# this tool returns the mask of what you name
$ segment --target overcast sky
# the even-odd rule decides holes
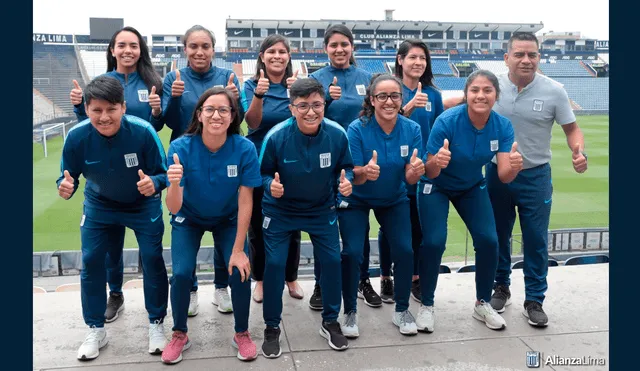
[[[182,34],[194,24],[201,24],[214,32],[220,46],[225,45],[225,19],[278,19],[301,20],[336,19],[353,20],[384,20],[384,9],[395,9],[394,20],[455,22],[510,23],[544,23],[543,32],[581,32],[581,36],[603,40],[609,40],[609,9],[607,1],[588,6],[586,2],[554,0],[542,0],[519,2],[512,0],[496,0],[480,1],[460,0],[454,1],[406,0],[401,4],[388,0],[367,0],[363,1],[347,0],[303,0],[291,1],[263,0],[153,1],[119,0],[104,1],[86,0],[33,0],[33,31],[40,33],[73,34],[89,34],[89,18],[95,17],[114,18],[123,18],[125,26],[136,27],[143,35],[160,34]],[[364,8],[356,3],[367,4]],[[409,2],[413,5],[402,5]]]

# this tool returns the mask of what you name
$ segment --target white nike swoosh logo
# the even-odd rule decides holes
[[[432,37],[433,36],[437,34],[435,33],[428,33],[428,37]]]
[[[242,31],[234,31],[234,35],[238,35],[242,33],[244,31],[240,30]]]
[[[474,34],[474,38],[478,38],[479,37],[483,35],[481,34]]]
[[[284,32],[284,35],[287,36],[293,33],[293,31],[288,31],[290,32]]]

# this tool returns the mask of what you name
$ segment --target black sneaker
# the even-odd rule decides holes
[[[387,303],[394,303],[394,284],[393,280],[389,278],[386,278],[381,280],[381,293],[380,295],[382,302]]]
[[[494,292],[491,298],[490,303],[494,310],[499,313],[503,313],[505,310],[507,305],[511,305],[511,296],[509,287],[506,285],[499,284],[495,286]]]
[[[420,280],[418,279],[414,281],[412,281],[411,288],[411,297],[416,301],[420,303],[421,303],[421,293]]]
[[[371,284],[369,279],[359,281],[357,297],[364,299],[365,303],[366,304],[371,307],[380,307],[382,304],[382,300],[380,296],[376,293]]]
[[[321,325],[320,331],[320,335],[327,340],[330,347],[339,351],[348,349],[348,340],[343,334],[341,330],[340,325],[337,321],[327,322],[323,321]]]
[[[118,318],[118,314],[124,309],[124,298],[122,293],[110,292],[105,313],[105,322],[109,323],[114,321]]]
[[[524,305],[525,310],[523,311],[523,315],[528,319],[528,323],[533,326],[538,327],[546,327],[548,324],[548,318],[542,307],[541,303],[534,301],[525,300]]]
[[[320,285],[316,282],[313,293],[309,301],[309,307],[314,310],[321,310],[323,309],[323,305],[321,289]]]
[[[265,358],[277,358],[281,355],[280,340],[280,336],[281,330],[278,328],[271,327],[267,327],[264,331],[264,340],[262,346],[262,352]]]

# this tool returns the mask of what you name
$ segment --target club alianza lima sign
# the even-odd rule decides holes
[[[53,34],[33,33],[33,42],[36,43],[73,43],[73,36],[71,35],[57,34]]]

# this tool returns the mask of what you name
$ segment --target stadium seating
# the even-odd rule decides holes
[[[564,85],[564,87],[570,99],[577,103],[583,110],[609,110],[609,78],[580,78],[558,77],[553,79]]]
[[[467,78],[449,77],[440,77],[436,76],[434,80],[435,80],[435,85],[441,90],[463,90]]]
[[[445,265],[440,265],[439,269],[439,273],[442,274],[447,274],[451,273],[451,269],[447,266]]]
[[[89,78],[91,79],[102,74],[106,73],[107,69],[107,64],[106,55],[105,51],[98,51],[80,50],[80,57]]]
[[[538,66],[540,71],[544,74],[550,77],[593,77],[591,73],[582,65],[580,61],[574,60],[568,61],[559,61],[555,63],[540,63]]]
[[[491,61],[476,60],[472,61],[468,61],[466,62],[475,63],[479,69],[488,70],[495,74],[508,73],[508,68],[504,61]]]
[[[609,256],[602,254],[596,254],[594,255],[590,255],[571,257],[565,261],[565,266],[580,265],[586,264],[590,264],[609,263]]]
[[[523,269],[524,267],[524,261],[522,260],[516,261],[518,262],[513,263],[511,269]],[[548,267],[552,267],[559,266],[559,264],[556,260],[550,259],[548,259]]]
[[[436,76],[440,75],[445,76],[454,76],[454,73],[447,60],[441,59],[432,59],[431,62],[432,66],[432,71],[435,77]]]
[[[60,108],[56,108],[53,103],[34,87],[33,92],[33,121],[34,125],[45,121],[50,119],[54,117],[54,109],[60,110]]]
[[[476,270],[476,266],[474,265],[466,265],[461,267],[455,272],[458,273],[466,273],[475,272]]]
[[[72,80],[75,79],[79,82],[81,86],[84,86],[73,46],[67,45],[46,45],[33,43],[33,87],[37,89],[64,112],[56,112],[56,116],[69,116],[73,115],[73,108],[69,99],[69,93],[73,86]]]
[[[387,70],[386,63],[385,65],[386,60],[376,59],[356,59],[357,66],[373,74],[378,73],[386,73],[391,72]]]

